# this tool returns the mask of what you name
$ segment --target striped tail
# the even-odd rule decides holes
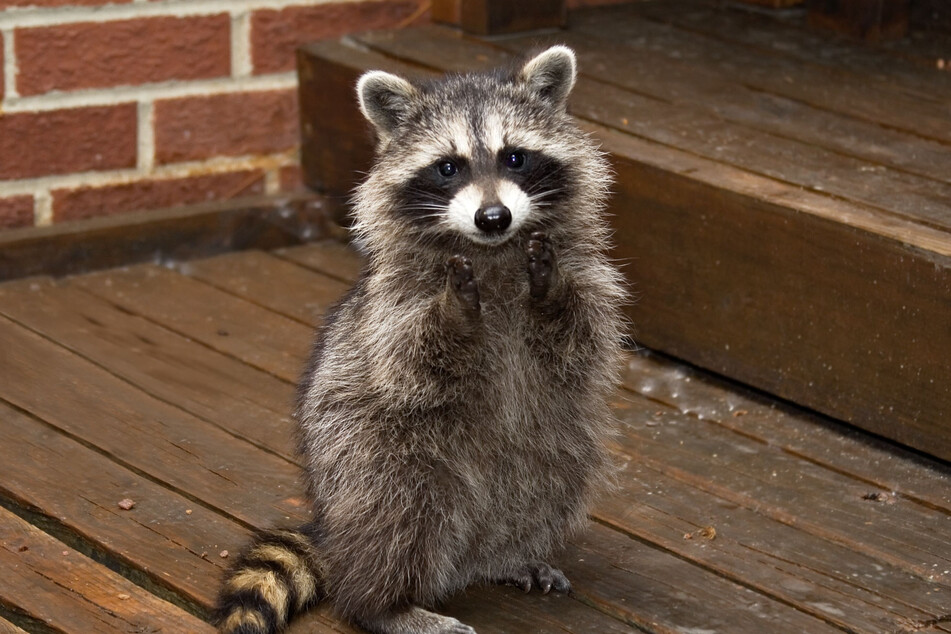
[[[275,634],[282,631],[294,616],[315,604],[324,596],[323,582],[317,553],[314,546],[317,536],[312,526],[306,525],[298,529],[274,529],[258,533],[248,547],[239,555],[226,575],[218,600],[215,615],[215,622],[221,634]]]

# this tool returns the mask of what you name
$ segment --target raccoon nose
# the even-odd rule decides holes
[[[475,223],[478,228],[484,232],[491,233],[499,233],[508,228],[512,220],[512,216],[510,211],[506,206],[500,205],[491,205],[491,206],[480,208],[475,215]]]

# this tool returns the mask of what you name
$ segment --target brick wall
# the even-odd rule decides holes
[[[352,31],[397,26],[426,19],[427,0],[0,0],[0,228],[48,224],[64,220],[262,193],[297,187],[298,133],[294,48],[302,42]]]

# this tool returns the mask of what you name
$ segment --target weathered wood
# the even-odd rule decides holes
[[[10,230],[0,233],[0,280],[36,275],[64,275],[136,262],[180,260],[243,248],[269,248],[300,243],[329,234],[326,201],[312,195],[298,194],[279,197],[264,197],[139,213],[123,214],[73,222],[60,223],[50,227]]]
[[[304,268],[292,263],[258,251],[248,251],[229,254],[185,263],[178,269],[183,273],[250,301],[264,305],[274,311],[310,326],[314,325],[332,304],[342,296],[349,286],[331,278],[322,278]]]
[[[160,481],[177,491],[247,525],[260,526],[282,521],[297,522],[306,520],[309,512],[295,483],[298,470],[292,463],[260,449],[171,405],[149,396],[89,362],[3,318],[0,318],[0,349],[4,349],[4,363],[0,365],[0,384],[5,385],[4,399],[71,436],[111,456],[114,460]]]
[[[91,361],[97,365],[159,399],[177,406],[236,435],[289,459],[294,457],[290,428],[290,414],[293,408],[294,393],[292,384],[212,350],[157,324],[123,310],[65,280],[57,282],[40,277],[0,284],[0,313]],[[274,432],[275,424],[289,430],[284,434]]]
[[[5,470],[0,489],[5,500],[30,515],[34,524],[42,524],[47,531],[58,534],[74,548],[121,571],[155,593],[168,595],[175,602],[209,611],[215,597],[216,585],[227,560],[218,557],[222,550],[242,542],[248,535],[247,529],[172,491],[118,464],[37,420],[0,403],[0,461],[18,468]],[[120,510],[118,501],[131,498],[136,504],[132,510]]]
[[[846,474],[869,485],[870,491],[899,492],[905,497],[951,512],[951,473],[941,464],[910,453],[893,444],[869,436],[813,414],[809,414],[788,405],[780,405],[765,396],[742,390],[737,386],[657,355],[645,352],[628,357],[624,375],[625,388],[677,410],[720,425],[766,444],[780,445],[786,451],[809,461]]]
[[[645,47],[655,47],[668,57],[691,60],[716,76],[723,74],[732,83],[740,83],[761,90],[806,102],[818,107],[859,119],[865,119],[920,136],[944,142],[951,140],[951,131],[947,127],[948,107],[943,96],[948,93],[941,80],[934,84],[938,94],[924,95],[921,89],[912,93],[897,89],[885,76],[850,71],[843,67],[807,63],[763,50],[752,51],[696,32],[688,34],[656,22],[677,11],[676,5],[665,3],[640,3],[617,9],[587,14],[587,19],[574,22],[570,31],[597,37],[609,37],[645,54]],[[903,65],[897,60],[889,70],[901,74]],[[651,16],[650,20],[641,18],[641,14]]]
[[[356,106],[355,84],[360,72],[368,68],[367,60],[375,57],[366,55],[356,46],[344,46],[334,41],[311,43],[299,49],[297,60],[298,68],[302,142],[301,165],[305,182],[308,186],[336,203],[341,210],[336,219],[344,221],[343,208],[362,169],[369,165],[373,156],[373,145],[371,131]],[[328,89],[337,95],[339,99],[326,99]],[[338,162],[338,156],[348,158]],[[325,58],[333,63],[322,63]],[[388,66],[378,70],[391,70]]]
[[[657,164],[662,152],[656,150],[647,163],[620,157],[615,163],[618,179],[613,205],[618,236],[618,256],[631,263],[629,274],[643,293],[631,312],[640,342],[940,457],[951,458],[951,371],[942,352],[951,349],[951,332],[947,318],[951,304],[951,258],[803,212],[803,206],[787,198],[785,205],[730,187],[722,170],[691,166],[688,157],[677,157],[670,169]],[[600,137],[617,157],[637,155],[622,147],[633,140],[603,132]]]
[[[213,628],[173,605],[159,599],[125,579],[54,539],[5,509],[0,508],[0,559],[4,572],[0,577],[0,598],[16,612],[46,628],[66,632],[102,632],[183,631],[211,634]]]
[[[148,265],[138,265],[129,268],[106,271],[76,278],[72,283],[125,309],[148,319],[286,381],[296,383],[308,355],[313,329],[291,319],[264,309],[211,286],[164,268]]]
[[[832,632],[837,630],[821,620],[795,610],[753,589],[738,585],[714,572],[702,569],[671,557],[669,551],[647,545],[636,539],[619,540],[612,531],[599,527],[588,531],[579,539],[575,557],[589,570],[595,571],[595,577],[587,577],[587,570],[576,569],[570,562],[565,565],[565,573],[614,601],[598,607],[616,612],[617,616],[646,631],[670,633],[700,631]],[[584,597],[593,603],[603,599],[596,595]]]
[[[714,6],[706,2],[691,2],[682,2],[682,11],[657,11],[645,5],[634,8],[640,15],[676,27],[689,33],[698,33],[750,49],[749,54],[766,53],[828,67],[837,71],[868,77],[929,101],[940,100],[940,92],[951,86],[951,76],[937,68],[933,62],[926,65],[910,63],[908,56],[896,53],[894,46],[856,46],[849,40],[829,37],[828,33],[814,30],[805,25],[801,15],[781,16]]]
[[[607,496],[595,509],[595,518],[600,522],[675,554],[693,564],[787,604],[847,631],[895,631],[904,621],[927,620],[946,606],[948,589],[881,561],[798,530],[786,523],[765,518],[755,511],[668,477],[635,459],[625,464],[623,489],[616,495]]]
[[[771,450],[754,441],[745,441],[741,435],[721,431],[716,425],[671,416],[666,424],[649,427],[642,422],[626,425],[617,442],[618,448],[628,455],[685,482],[780,521],[795,518],[796,526],[802,530],[869,555],[920,576],[931,576],[935,583],[951,584],[951,573],[945,573],[951,561],[944,532],[949,521],[945,513],[888,492],[870,491],[883,496],[881,500],[869,500],[869,485],[776,450]],[[936,529],[920,535],[911,544],[902,538],[912,527],[933,525]],[[650,405],[632,406],[628,413],[646,416]],[[884,505],[869,502],[888,501]]]

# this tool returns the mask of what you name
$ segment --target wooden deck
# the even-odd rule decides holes
[[[167,265],[139,264],[64,278],[31,277],[0,284],[0,626],[0,632],[211,632],[205,618],[223,568],[254,528],[306,518],[290,436],[292,393],[311,339],[314,318],[343,293],[358,271],[360,260],[342,244],[327,242],[270,251],[251,250]],[[790,632],[951,632],[951,468],[645,352],[631,356],[615,404],[621,427],[612,449],[620,468],[618,487],[598,503],[588,530],[555,559],[573,580],[573,597],[523,595],[512,588],[472,588],[443,607],[481,632]],[[352,632],[323,608],[291,628],[291,632]]]

